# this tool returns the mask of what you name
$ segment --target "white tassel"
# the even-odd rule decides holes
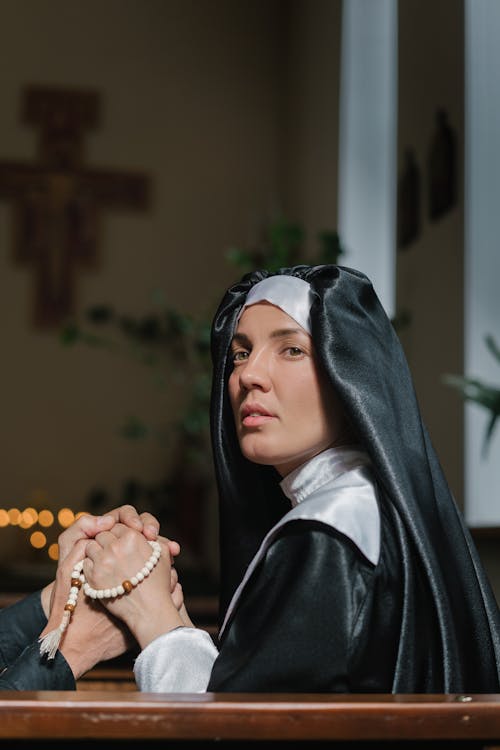
[[[55,629],[51,631],[44,636],[39,638],[40,648],[40,655],[42,656],[46,654],[48,659],[50,660],[54,659],[60,643],[62,636],[66,629],[70,619],[71,615],[70,611],[65,610],[61,624]]]

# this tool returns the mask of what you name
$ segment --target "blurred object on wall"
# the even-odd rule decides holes
[[[22,265],[32,264],[33,272],[33,323],[38,328],[52,328],[60,325],[75,309],[77,267],[96,269],[98,257],[100,212],[104,209],[143,210],[149,206],[149,179],[144,175],[111,169],[89,168],[84,165],[84,134],[97,126],[100,116],[99,95],[93,91],[37,86],[28,86],[22,94],[22,122],[39,129],[37,159],[32,163],[1,159],[0,164],[0,198],[13,203],[13,256],[16,263]]]
[[[421,222],[421,177],[414,150],[408,147],[405,151],[403,168],[398,181],[397,212],[397,243],[398,249],[404,249],[419,237]]]
[[[435,116],[435,126],[430,145],[428,160],[428,195],[429,219],[438,220],[455,206],[457,197],[457,162],[456,139],[455,134],[449,122],[448,114],[442,109],[438,109]]]

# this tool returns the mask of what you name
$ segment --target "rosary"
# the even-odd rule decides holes
[[[64,607],[63,617],[59,626],[39,639],[40,645],[40,655],[47,655],[48,659],[54,659],[62,637],[68,626],[76,606],[79,592],[82,587],[85,595],[92,599],[98,599],[115,598],[129,592],[148,576],[159,560],[161,553],[161,547],[158,541],[148,541],[153,550],[152,554],[141,570],[133,577],[112,588],[100,589],[94,589],[86,581],[83,572],[83,559],[76,564],[71,575],[71,586],[67,602]]]

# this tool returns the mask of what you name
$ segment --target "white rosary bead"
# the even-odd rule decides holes
[[[146,577],[150,575],[151,572],[157,563],[161,554],[161,545],[156,541],[148,541],[153,550],[152,554],[141,570],[134,576],[127,581],[134,587]],[[122,583],[115,587],[103,589],[93,589],[86,581],[83,586],[84,593],[92,599],[113,598],[123,595],[126,591]],[[83,575],[79,576],[84,580]]]

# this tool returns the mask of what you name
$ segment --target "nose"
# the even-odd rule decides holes
[[[240,386],[247,391],[255,389],[266,391],[270,389],[271,385],[270,381],[269,364],[263,353],[255,354],[252,352],[246,362],[238,367]]]

